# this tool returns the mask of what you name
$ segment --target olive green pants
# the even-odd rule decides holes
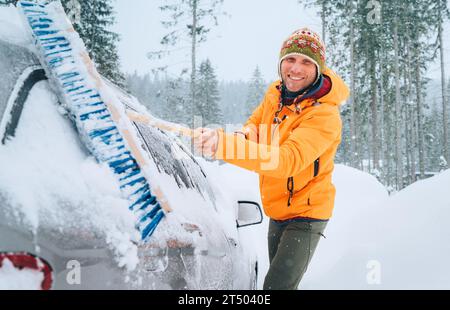
[[[281,223],[270,220],[268,236],[268,245],[270,266],[267,274],[265,278],[263,290],[296,290],[310,262],[319,241],[326,227],[327,222],[309,222],[293,221]]]

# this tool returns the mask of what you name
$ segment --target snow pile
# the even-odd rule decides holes
[[[0,290],[41,290],[41,284],[44,278],[44,274],[38,271],[26,268],[21,270],[15,268],[13,264],[8,259],[4,259],[2,263],[3,264],[0,270]]]
[[[336,164],[333,176],[333,182],[336,188],[336,198],[333,216],[329,222],[325,231],[326,239],[322,238],[320,241],[308,270],[299,288],[324,289],[329,288],[344,289],[354,285],[353,271],[357,266],[362,268],[361,276],[365,284],[367,271],[366,264],[371,260],[363,261],[356,257],[366,250],[376,250],[376,244],[370,244],[362,235],[375,229],[374,225],[378,219],[383,221],[387,216],[377,212],[383,202],[389,199],[388,193],[384,186],[376,180],[373,176],[353,168]],[[355,289],[361,288],[358,284]]]
[[[131,270],[135,268],[137,263],[137,248],[131,241],[135,239],[134,218],[128,210],[128,202],[122,199],[115,179],[108,167],[100,165],[84,151],[70,121],[58,112],[56,98],[50,90],[47,82],[40,82],[32,89],[24,108],[15,137],[0,147],[0,188],[17,216],[22,217],[32,231],[36,232],[41,224],[47,227],[57,228],[61,231],[69,230],[105,234],[109,244],[117,255],[119,265]]]
[[[417,182],[389,198],[381,190],[381,185],[375,186],[373,177],[367,175],[363,178],[354,178],[357,174],[363,177],[362,173],[340,166],[336,172],[336,180],[338,196],[336,207],[336,215],[330,223],[326,234],[328,239],[322,240],[304,283],[304,288],[361,289],[450,289],[450,268],[448,264],[450,257],[450,247],[447,240],[450,233],[450,229],[447,223],[450,218],[450,199],[447,195],[450,182],[450,169],[432,178]],[[366,199],[362,199],[361,192],[365,192]]]

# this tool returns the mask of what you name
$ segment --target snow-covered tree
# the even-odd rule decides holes
[[[328,64],[345,78],[351,89],[350,105],[342,107],[343,125],[343,141],[336,157],[358,168],[366,169],[379,177],[387,186],[392,185],[398,190],[416,179],[417,169],[423,177],[427,167],[439,170],[439,156],[445,154],[445,118],[447,106],[443,105],[439,116],[443,119],[438,122],[428,116],[426,70],[439,53],[444,54],[442,47],[439,25],[448,18],[446,1],[418,0],[405,1],[401,0],[387,1],[357,0],[335,1],[307,0],[306,2],[315,6],[318,10],[323,22],[323,32],[326,36],[328,55]],[[431,129],[428,125],[434,122],[443,126],[440,130]],[[429,144],[429,134],[434,137],[433,141],[442,140],[441,145],[435,143]],[[433,44],[429,37],[435,38],[437,44]],[[447,102],[445,94],[441,102]],[[440,151],[434,150],[440,147]]]
[[[189,91],[188,82],[181,78],[173,79],[175,78],[170,78],[166,80],[165,86],[163,90],[161,101],[162,106],[158,108],[161,112],[161,118],[170,121],[184,124],[188,124],[190,112],[186,103],[189,99]]]
[[[99,71],[102,75],[119,85],[124,87],[124,76],[120,69],[120,62],[118,54],[117,43],[119,40],[119,35],[109,29],[115,22],[115,14],[112,4],[113,0],[63,0],[62,2],[65,9],[69,14],[75,18],[74,26],[77,31],[84,42],[88,50],[91,57],[96,64]],[[74,11],[81,9],[79,13]]]
[[[249,87],[248,83],[241,81],[222,81],[219,86],[221,96],[221,100],[220,105],[224,115],[224,119],[226,123],[231,124],[242,124],[247,118],[246,105],[246,101]]]
[[[190,105],[192,121],[195,114],[196,98],[196,81],[197,67],[196,62],[198,45],[207,40],[208,34],[213,26],[218,24],[218,17],[221,13],[220,11],[223,0],[170,0],[165,2],[160,7],[161,11],[169,15],[167,20],[161,22],[170,31],[162,38],[161,43],[167,50],[163,51],[149,52],[150,59],[159,58],[170,53],[167,48],[176,46],[180,49],[180,42],[190,41],[191,58],[190,101]]]
[[[258,66],[257,66],[254,71],[248,87],[247,99],[245,109],[245,117],[249,117],[254,110],[261,102],[263,98],[265,91],[266,84],[263,78],[260,70]]]
[[[195,116],[201,116],[202,118],[203,125],[214,124],[221,124],[223,121],[223,116],[219,104],[220,100],[220,96],[218,88],[218,82],[213,68],[209,59],[207,59],[201,63],[198,71],[198,77],[196,91],[195,112]]]
[[[0,0],[0,6],[5,6],[11,4],[16,4],[18,0]]]
[[[440,56],[441,74],[442,107],[443,129],[442,141],[443,149],[443,160],[441,161],[448,169],[448,162],[450,159],[449,146],[448,144],[449,140],[449,136],[448,132],[449,128],[448,121],[448,103],[448,98],[446,93],[446,89],[445,82],[446,84],[445,62],[444,63],[445,56],[445,52],[443,36],[443,25],[445,20],[449,18],[449,13],[448,4],[446,0],[438,0],[434,10],[436,13],[437,17],[435,20],[437,24],[438,44],[439,52]]]

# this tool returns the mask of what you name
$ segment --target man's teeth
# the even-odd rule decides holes
[[[303,80],[305,78],[299,78],[290,76],[291,79],[297,81]]]

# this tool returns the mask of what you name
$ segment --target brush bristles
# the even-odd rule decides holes
[[[95,85],[84,72],[88,72],[86,68],[80,68],[81,61],[77,60],[79,50],[75,51],[69,37],[53,20],[47,6],[38,2],[19,1],[19,6],[27,20],[40,53],[40,58],[48,76],[57,87],[58,92],[70,113],[75,119],[76,125],[82,139],[90,151],[99,162],[107,163],[116,176],[123,194],[130,202],[130,210],[136,213],[138,219],[135,227],[140,231],[142,240],[146,241],[152,234],[164,216],[162,209],[156,198],[152,193],[149,185],[133,155],[127,148],[124,140],[98,90],[89,85]]]

